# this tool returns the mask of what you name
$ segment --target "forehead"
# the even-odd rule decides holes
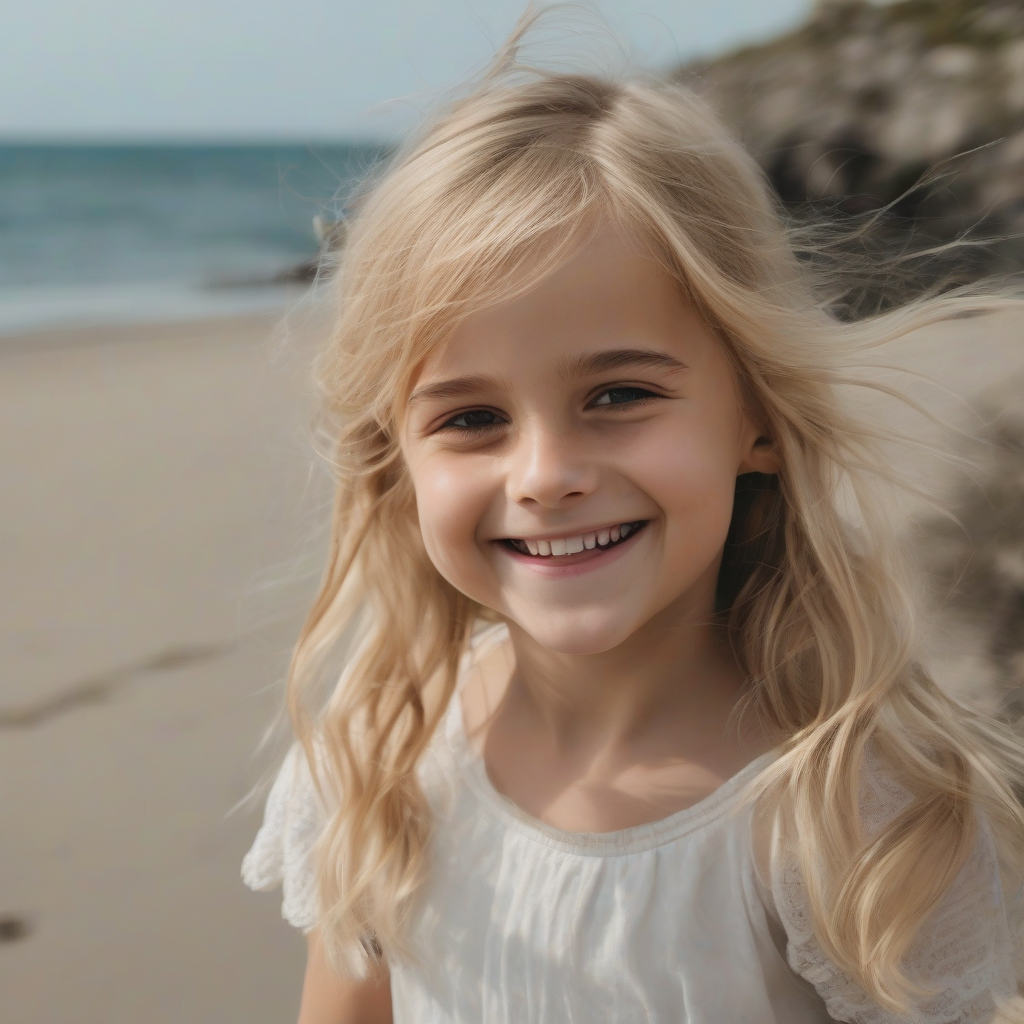
[[[720,356],[719,347],[671,274],[628,239],[610,227],[601,228],[577,255],[526,292],[475,312],[462,321],[423,364],[413,383],[457,373],[508,372],[526,366],[539,367],[608,348],[641,347],[663,351],[692,366]]]

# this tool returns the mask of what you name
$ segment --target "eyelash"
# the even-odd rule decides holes
[[[636,407],[663,396],[647,388],[635,385],[619,384],[601,389],[586,408],[612,408],[616,406]],[[500,414],[484,409],[470,409],[457,414],[441,425],[440,430],[452,430],[465,434],[473,434],[480,433],[501,425],[501,421],[493,423],[456,425],[455,420],[478,413],[487,413],[498,418]],[[617,391],[622,392],[639,392],[641,397],[622,402],[614,402],[610,401],[601,403],[596,400]]]
[[[486,413],[497,418],[500,414],[484,409],[473,409],[460,412],[441,425],[440,430],[453,429],[462,433],[475,433],[490,429],[501,424],[500,422],[485,424],[477,424],[455,425],[454,421],[461,418],[481,413]]]
[[[601,407],[612,407],[616,405],[633,406],[648,402],[652,399],[656,399],[664,397],[651,389],[638,385],[619,384],[603,388],[588,405],[588,408],[595,407],[600,404]],[[615,402],[597,403],[599,399],[614,392],[640,392],[641,397],[623,402]]]

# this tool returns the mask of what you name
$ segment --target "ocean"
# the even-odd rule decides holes
[[[364,145],[0,145],[0,335],[53,327],[169,320],[282,306],[296,290],[273,281],[277,276],[316,256],[318,245],[312,224],[314,215],[336,220],[354,185],[387,155],[383,148]]]

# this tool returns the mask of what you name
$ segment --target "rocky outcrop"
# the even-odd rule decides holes
[[[789,35],[678,72],[679,77],[704,94],[755,155],[789,208],[846,217],[882,210],[870,233],[886,252],[897,239],[902,250],[913,236],[922,246],[967,235],[991,240],[983,247],[958,249],[968,274],[1024,270],[1024,0],[898,0],[894,3],[834,0],[819,4],[808,23]],[[962,664],[948,674],[954,688],[967,691],[980,687],[1024,728],[1024,403],[1024,380],[1015,380],[992,392],[979,410],[992,427],[976,457],[976,470],[951,501],[955,520],[939,517],[918,523],[910,538],[935,586],[942,632],[951,637],[949,656]],[[872,280],[863,293],[872,306],[881,300]],[[858,297],[846,311],[854,315],[865,308]],[[945,276],[951,265],[931,266]]]
[[[973,229],[989,237],[1024,234],[1024,0],[906,0],[884,5],[858,0],[836,0],[819,4],[812,19],[801,29],[768,43],[733,53],[713,62],[682,69],[678,75],[704,93],[757,157],[785,202],[797,206],[808,202],[850,214],[889,206],[892,222],[914,221],[935,238],[951,238]],[[993,255],[1024,267],[1024,243],[1011,237],[993,247]]]

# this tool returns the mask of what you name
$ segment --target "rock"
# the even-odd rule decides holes
[[[990,240],[984,247],[959,250],[969,257],[955,270],[973,275],[1024,271],[1024,0],[901,0],[885,4],[856,0],[821,2],[806,25],[778,39],[677,71],[677,77],[701,92],[750,149],[791,211],[846,217],[883,211],[871,228],[869,243],[891,253],[894,240],[904,247],[912,233],[925,242],[953,240],[968,233]],[[955,522],[941,516],[919,522],[909,538],[936,590],[938,664],[953,690],[984,694],[1024,731],[1024,398],[1024,379],[1004,380],[980,409],[990,429],[974,456],[978,470],[951,499]],[[853,316],[880,302],[874,280],[836,311]],[[937,277],[951,271],[948,263],[930,267]],[[857,275],[864,260],[841,268]]]
[[[679,69],[678,77],[700,90],[744,141],[767,172],[783,201],[794,209],[808,205],[850,215],[889,207],[885,223],[891,230],[916,225],[933,239],[948,240],[970,231],[1001,239],[988,247],[986,269],[1024,268],[1024,241],[1011,237],[1024,231],[1024,0],[908,0],[882,5],[859,0],[820,3],[811,19],[796,32],[711,62]]]
[[[273,279],[274,283],[314,283],[323,269],[327,260],[344,246],[348,229],[347,221],[343,219],[329,221],[319,214],[313,218],[313,228],[319,244],[319,250],[316,256],[276,275]]]

